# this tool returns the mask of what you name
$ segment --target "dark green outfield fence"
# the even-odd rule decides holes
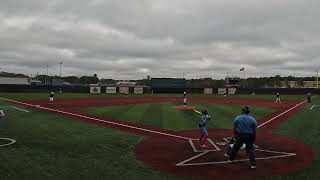
[[[37,93],[35,92],[40,92],[59,91],[60,89],[64,92],[77,93],[90,93],[90,86],[57,86],[35,85],[0,85],[0,92],[24,93],[32,92]],[[274,94],[278,92],[281,94],[305,94],[309,93],[316,94],[320,94],[320,89],[308,88],[267,88],[249,89],[241,88],[236,90],[236,94],[250,94],[254,91],[257,94]],[[144,93],[165,94],[175,94],[175,93],[179,94],[184,92],[191,93],[204,94],[204,88],[158,88],[144,87]],[[106,92],[106,86],[101,86],[101,92],[104,93]],[[129,87],[130,94],[134,92],[134,87]],[[218,90],[217,88],[213,88],[213,94],[216,94]],[[119,87],[117,87],[117,92],[119,92]]]

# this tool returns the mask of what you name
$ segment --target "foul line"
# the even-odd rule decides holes
[[[315,108],[320,107],[320,105],[311,105],[313,106],[309,109],[312,110]]]
[[[28,113],[30,112],[30,111],[23,109],[13,106],[9,106],[11,107],[18,110]]]
[[[257,128],[259,128],[274,120],[279,117],[289,112],[298,107],[307,102],[306,100],[302,102],[297,104],[293,107],[281,113],[267,121],[259,125]]]
[[[123,127],[134,129],[146,132],[162,135],[175,138],[187,140],[192,139],[187,137],[182,136],[165,133],[147,129],[133,126],[115,122],[109,121],[91,117],[73,113],[59,110],[54,109],[50,108],[42,107],[38,105],[34,105],[22,102],[4,98],[0,98],[0,99],[15,103],[20,104],[31,107],[42,109],[59,113],[73,116],[83,118],[92,120],[106,123]]]
[[[314,105],[309,109],[311,110],[316,106]]]

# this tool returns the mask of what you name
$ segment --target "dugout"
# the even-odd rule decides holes
[[[152,78],[151,81],[151,88],[153,93],[183,93],[185,90],[186,92],[186,79],[184,78]]]

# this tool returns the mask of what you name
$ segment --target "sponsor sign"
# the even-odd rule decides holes
[[[96,94],[101,93],[101,87],[95,86],[91,87],[90,88],[90,93]]]
[[[134,90],[134,94],[143,94],[143,88],[141,87],[135,87]]]
[[[218,88],[218,94],[226,94],[227,93],[227,89],[225,88]]]
[[[116,88],[117,87],[106,87],[106,93],[109,94],[113,94],[117,93]]]
[[[213,94],[213,89],[211,88],[204,88],[204,94]]]

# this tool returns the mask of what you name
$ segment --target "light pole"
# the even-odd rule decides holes
[[[317,70],[317,88],[319,88],[319,70]]]
[[[61,65],[63,64],[62,60],[60,63],[59,61],[60,73],[60,79],[62,77],[61,72]]]
[[[45,84],[48,85],[48,64],[46,64],[46,73]]]

